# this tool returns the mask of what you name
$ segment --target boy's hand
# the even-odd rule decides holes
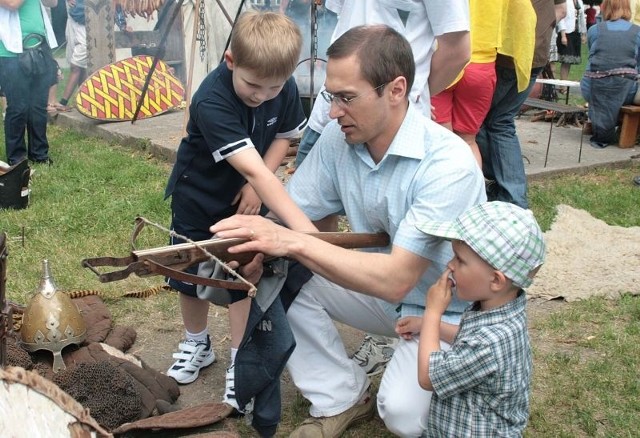
[[[448,306],[452,298],[452,282],[449,278],[451,271],[448,267],[442,274],[436,282],[432,285],[427,294],[426,301],[426,305],[427,311],[434,311],[443,314]]]
[[[419,334],[422,324],[422,318],[417,316],[411,316],[402,318],[397,322],[395,330],[397,334],[401,337],[406,340],[412,339],[414,335]]]
[[[247,264],[240,267],[239,272],[246,280],[255,285],[258,283],[263,273],[263,268],[264,254],[258,253],[251,262]]]
[[[254,215],[259,214],[262,203],[259,197],[251,185],[247,183],[243,187],[233,200],[232,205],[238,204],[237,214]]]
[[[242,277],[249,282],[255,285],[258,283],[263,273],[263,268],[264,254],[258,252],[255,257],[248,263],[244,265],[240,266],[237,261],[232,261],[227,264],[231,269],[237,270]]]

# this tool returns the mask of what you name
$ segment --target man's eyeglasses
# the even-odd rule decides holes
[[[353,97],[346,97],[339,95],[335,95],[325,90],[320,93],[326,102],[330,104],[333,102],[338,106],[342,108],[346,108],[355,100],[365,95],[378,90],[386,86],[389,82],[380,85],[372,89]]]

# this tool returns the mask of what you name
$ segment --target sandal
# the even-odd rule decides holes
[[[71,107],[64,105],[60,103],[53,103],[55,104],[50,104],[48,105],[54,107],[56,111],[61,112],[69,112],[73,109]]]

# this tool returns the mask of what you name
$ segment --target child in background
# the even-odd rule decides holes
[[[229,49],[225,52],[224,62],[206,77],[192,99],[186,137],[182,139],[166,190],[166,197],[171,196],[172,230],[195,241],[212,238],[209,227],[222,219],[237,214],[259,214],[262,202],[288,227],[301,231],[317,230],[286,193],[282,183],[274,174],[288,151],[290,140],[299,136],[306,123],[296,84],[291,76],[299,58],[302,40],[300,30],[289,18],[276,13],[251,11],[242,14],[234,26]],[[197,379],[200,369],[215,362],[207,325],[209,302],[197,298],[196,285],[171,279],[167,283],[179,291],[182,317],[185,325],[185,340],[179,344],[179,352],[173,355],[176,361],[166,373],[180,383],[191,383]],[[244,292],[230,291],[229,315],[231,338],[231,364],[228,369],[224,401],[239,409],[235,396],[234,371],[235,354],[243,336],[250,308],[250,300]],[[186,271],[195,275],[199,267],[195,266]],[[171,244],[183,243],[182,239],[172,238]],[[251,230],[247,230],[247,238],[252,236]]]
[[[67,105],[77,86],[83,82],[86,76],[88,62],[87,41],[85,19],[85,7],[84,0],[67,0],[67,6],[68,18],[66,28],[66,36],[67,46],[66,57],[69,64],[70,71],[68,76],[68,80],[59,103],[55,105],[55,109],[59,112],[66,112],[72,109]]]
[[[527,328],[525,287],[531,286],[532,278],[544,262],[545,248],[542,233],[532,213],[512,204],[497,201],[475,205],[453,222],[428,222],[418,228],[427,234],[451,239],[455,256],[437,282],[428,291],[424,316],[403,318],[397,324],[396,331],[407,340],[419,332],[418,377],[421,388],[433,392],[425,436],[521,436],[528,420],[532,357]],[[441,317],[452,297],[452,287],[460,300],[474,301],[463,315],[458,329],[441,321]],[[448,351],[441,350],[441,339],[452,344]]]

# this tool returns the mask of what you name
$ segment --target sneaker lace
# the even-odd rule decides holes
[[[369,356],[373,349],[373,344],[374,344],[373,340],[370,335],[365,335],[365,336],[357,351],[355,353],[353,357],[358,361],[363,363],[367,361]]]

